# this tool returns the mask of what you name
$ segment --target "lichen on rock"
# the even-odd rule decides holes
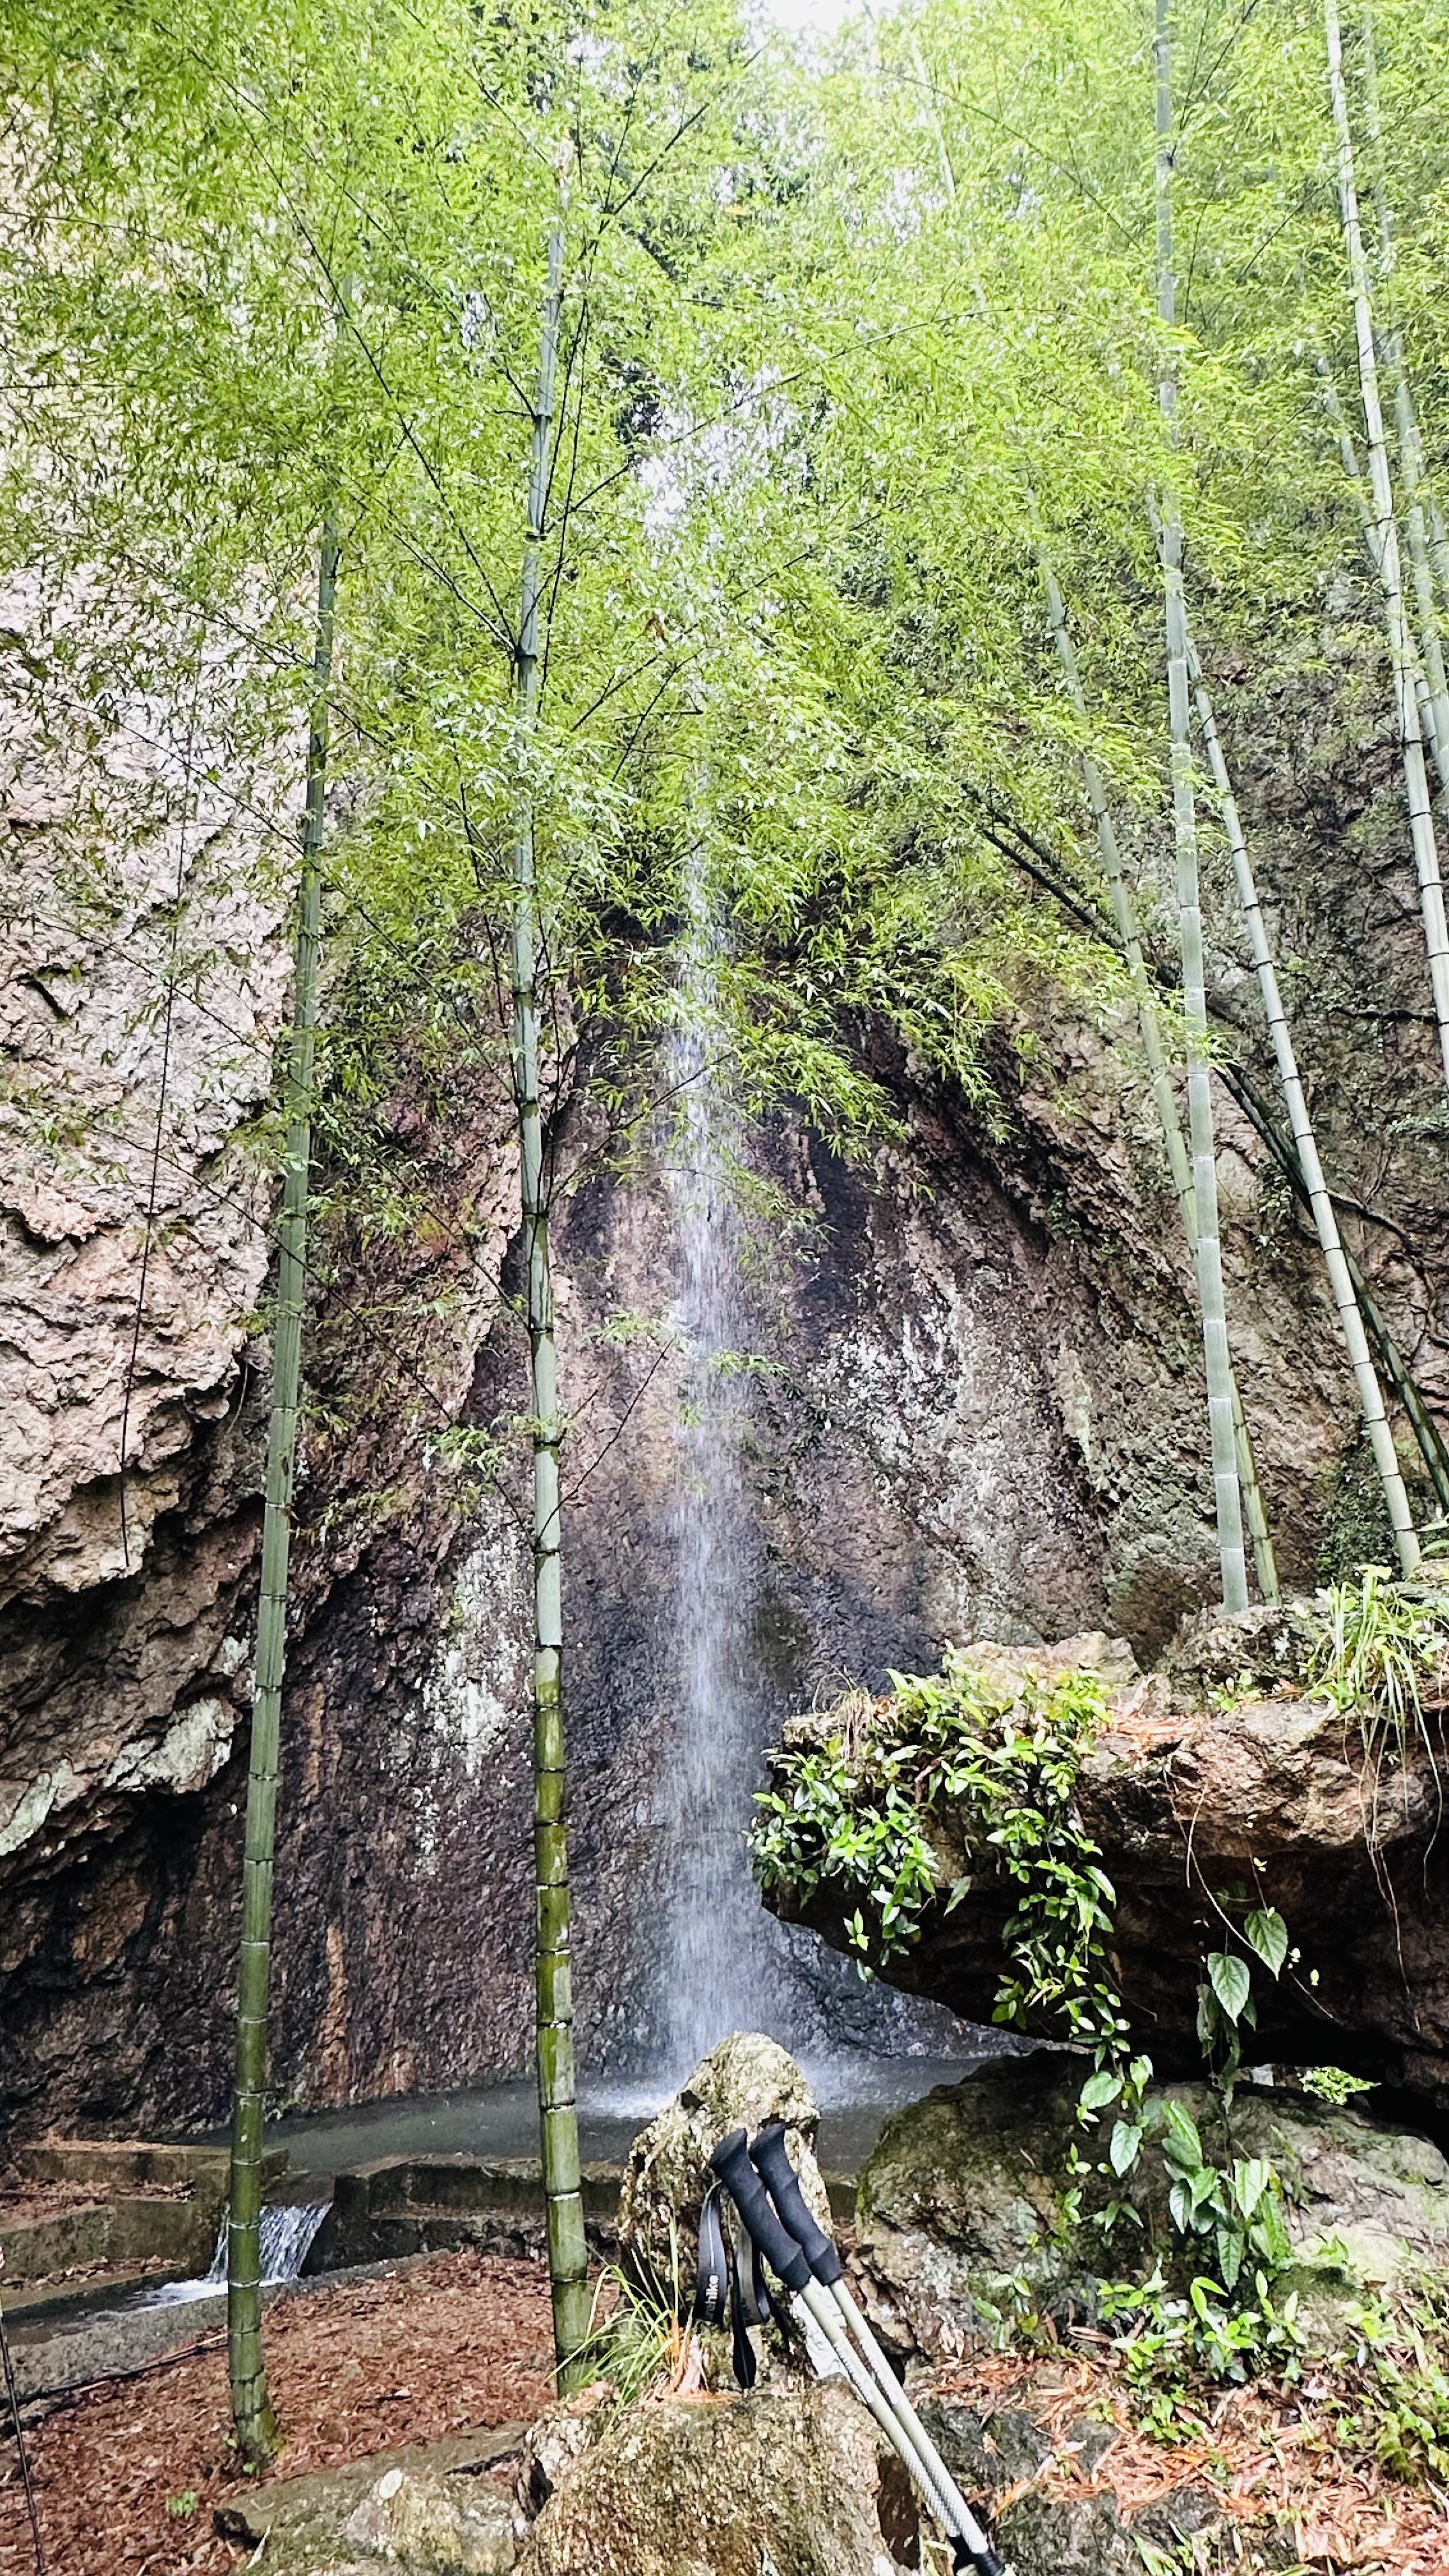
[[[874,2427],[854,2395],[835,2381],[793,2391],[760,2390],[728,2399],[649,2401],[622,2415],[590,2446],[544,2508],[519,2559],[519,2576],[760,2576],[767,2565],[779,2576],[897,2576],[898,2566],[880,2526],[881,2473]]]
[[[525,2518],[507,2487],[486,2472],[490,2456],[500,2448],[499,2436],[449,2437],[446,2441],[392,2459],[366,2461],[240,2492],[217,2509],[215,2526],[222,2537],[249,2548],[259,2576],[400,2576],[511,2576],[526,2529]]]
[[[694,2069],[686,2082],[634,2141],[621,2188],[618,2226],[622,2256],[637,2277],[682,2302],[693,2296],[700,2211],[710,2181],[709,2158],[724,2135],[743,2125],[752,2132],[772,2121],[783,2121],[792,2132],[803,2189],[821,2224],[829,2225],[829,2201],[812,2151],[820,2116],[813,2092],[797,2064],[779,2044],[762,2033],[736,2032],[723,2039]]]

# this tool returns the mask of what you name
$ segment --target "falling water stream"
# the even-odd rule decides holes
[[[747,1672],[752,1574],[740,1459],[749,1384],[740,1362],[749,1339],[740,1277],[741,1223],[728,1144],[740,1131],[740,1116],[717,1069],[717,978],[722,950],[698,848],[686,873],[687,927],[682,946],[670,1074],[677,1110],[670,1183],[680,1256],[679,1323],[685,1347],[675,1521],[678,1594],[677,1721],[668,1771],[666,1828],[671,1874],[665,1965],[667,2047],[671,2063],[684,2070],[730,2029],[778,2026],[782,1964],[751,1878],[745,1843],[760,1766]]]
[[[281,2203],[265,2206],[260,2213],[261,2278],[264,2286],[298,2279],[305,2258],[331,2205],[330,2198],[314,2202]],[[168,2282],[137,2296],[136,2306],[159,2306],[185,2303],[217,2295],[227,2288],[228,2260],[228,2218],[223,2214],[210,2267],[206,2275]]]
[[[758,1627],[763,1571],[745,1469],[751,1410],[751,1301],[743,1269],[747,1238],[739,1191],[744,1116],[723,1065],[718,986],[726,947],[711,903],[702,839],[685,869],[686,923],[680,950],[668,1075],[675,1115],[668,1169],[678,1252],[677,1319],[683,1346],[675,1490],[676,1635],[673,1718],[664,1773],[661,1849],[669,1856],[660,1998],[653,2017],[671,2084],[732,2029],[764,2029],[804,2059],[823,2098],[866,2103],[893,2085],[883,2066],[903,2056],[947,2060],[966,2040],[965,2029],[941,2009],[876,1987],[867,1990],[808,1935],[783,1929],[765,1910],[752,1876],[746,1842],[767,1743],[776,1733],[780,1707],[759,1669]]]

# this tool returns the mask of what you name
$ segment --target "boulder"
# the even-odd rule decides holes
[[[511,2469],[520,2436],[517,2428],[499,2433],[453,2436],[440,2443],[350,2464],[341,2469],[249,2488],[227,2499],[215,2512],[215,2527],[221,2536],[251,2549],[258,2576],[434,2576],[511,2576],[527,2526],[511,2485],[488,2473],[495,2456]]]
[[[740,2125],[752,2131],[776,2119],[788,2124],[804,2193],[822,2225],[831,2225],[828,2198],[813,2151],[820,2113],[799,2066],[778,2043],[760,2033],[733,2033],[700,2062],[680,2090],[633,2142],[620,2195],[618,2226],[621,2256],[637,2277],[687,2304],[695,2284],[699,2214],[710,2179],[708,2159],[721,2138]]]
[[[1449,2111],[1449,1822],[1428,1746],[1417,1741],[1404,1769],[1367,1760],[1358,1726],[1308,1687],[1314,1605],[1293,1603],[1195,1622],[1160,1673],[1140,1674],[1125,1643],[1092,1633],[1041,1649],[977,1642],[965,1650],[971,1663],[998,1680],[1089,1669],[1106,1684],[1107,1719],[1077,1778],[1077,1810],[1116,1892],[1113,1956],[1134,2037],[1164,2074],[1189,2074],[1200,2062],[1194,2030],[1204,1951],[1222,1946],[1224,1921],[1258,1905],[1278,1908],[1297,1954],[1277,1980],[1257,1973],[1255,2061],[1337,2065]],[[886,1981],[941,2002],[967,2020],[990,2021],[1003,1970],[1002,1936],[1017,1894],[988,1849],[973,1847],[965,1805],[943,1797],[924,1820],[943,1892],[912,1943],[880,1965]],[[767,1899],[785,1918],[804,1921],[843,1951],[860,1890],[828,1878],[804,1901],[776,1888]],[[841,1725],[830,1711],[788,1721],[784,1749],[826,1741]],[[890,1730],[894,1701],[870,1703],[866,1725]],[[1044,2014],[1036,2035],[1060,2038],[1061,2022]],[[947,1910],[946,1891],[969,1876],[970,1889]]]
[[[1159,2255],[1170,2278],[1175,2265],[1164,2162],[1150,2134],[1128,2188],[1146,2223],[1143,2236],[1119,2226],[1107,2248],[1097,2227],[1071,2223],[1067,2155],[1072,2139],[1089,2146],[1074,2118],[1083,2062],[1055,2051],[992,2064],[892,2115],[859,2178],[856,2261],[876,2329],[899,2352],[940,2358],[993,2335],[1018,2279],[1037,2309],[1061,2322],[1095,2316],[1101,2276],[1142,2278]],[[1240,2085],[1228,2115],[1209,2085],[1187,2083],[1149,2088],[1149,2109],[1174,2099],[1190,2112],[1214,2161],[1260,2156],[1273,2162],[1284,2187],[1286,2225],[1300,2266],[1289,2283],[1303,2293],[1311,2331],[1331,2340],[1351,2299],[1378,2291],[1418,2265],[1449,2262],[1449,2166],[1434,2144],[1352,2108],[1338,2108],[1275,2088]],[[1082,2197],[1084,2221],[1105,2203],[1109,2185],[1095,2175]]]
[[[509,2576],[517,2558],[518,2518],[510,2496],[480,2478],[417,2473],[393,2467],[378,2479],[348,2519],[344,2537],[357,2547],[404,2568],[461,2572],[459,2576]]]
[[[976,2411],[951,2398],[925,2404],[922,2417],[945,2462],[966,2492],[979,2499],[994,2528],[996,2543],[1017,2576],[1142,2576],[1149,2549],[1162,2551],[1172,2565],[1197,2563],[1183,2554],[1183,2545],[1221,2520],[1221,2499],[1204,2487],[1183,2483],[1137,2511],[1128,2510],[1110,2486],[1098,2484],[1099,2466],[1117,2438],[1114,2424],[1086,2416],[1051,2427],[1028,2405],[1005,2406],[995,2411]],[[1096,2491],[1066,2495],[1050,2491],[1050,2473],[1069,2462]]]
[[[760,2389],[730,2398],[648,2401],[612,2418],[561,2481],[537,2521],[518,2562],[518,2576],[762,2576],[892,2576],[919,2557],[895,2557],[882,2524],[883,2511],[902,2551],[915,2549],[915,2518],[900,2476],[882,2476],[874,2426],[856,2397],[837,2381],[794,2390]]]

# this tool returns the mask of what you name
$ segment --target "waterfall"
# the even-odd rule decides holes
[[[304,2260],[331,2205],[330,2199],[317,2202],[270,2204],[260,2212],[261,2279],[264,2286],[299,2278]],[[166,2283],[140,2296],[136,2305],[156,2306],[184,2303],[225,2292],[227,2285],[229,2219],[224,2211],[208,2273],[203,2276]]]
[[[763,2029],[795,2052],[834,2099],[873,2100],[871,2059],[924,2056],[945,2064],[962,2052],[963,2027],[944,2009],[859,1980],[854,1968],[806,1932],[784,1928],[765,1911],[751,1873],[746,1838],[781,1710],[778,1682],[761,1668],[757,1615],[763,1606],[764,1564],[742,1460],[750,1424],[748,1351],[757,1339],[744,1272],[747,1230],[738,1195],[744,1116],[723,1066],[718,987],[725,950],[699,842],[685,871],[686,926],[680,945],[667,1073],[673,1113],[669,1185],[678,1251],[677,1323],[683,1345],[673,1535],[677,1574],[673,1722],[665,1737],[657,1815],[665,1879],[651,2036],[674,2082],[732,2029]]]
[[[751,1877],[746,1842],[761,1759],[746,1672],[753,1581],[740,1453],[747,1416],[747,1377],[737,1362],[748,1340],[740,1276],[741,1222],[731,1180],[728,1140],[740,1132],[740,1116],[712,1060],[718,1046],[716,996],[721,940],[707,896],[702,848],[695,848],[686,874],[687,928],[682,948],[669,1072],[675,1115],[670,1183],[680,1254],[679,1323],[684,1346],[675,1533],[678,1565],[676,1715],[665,1785],[664,1831],[670,1878],[666,1908],[664,2024],[670,2060],[684,2071],[733,2027],[769,2027],[779,1970],[772,1933]]]

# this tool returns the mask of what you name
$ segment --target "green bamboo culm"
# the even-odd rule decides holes
[[[1184,1005],[1188,1042],[1187,1090],[1197,1244],[1197,1272],[1203,1332],[1220,1575],[1224,1609],[1235,1612],[1248,1606],[1242,1503],[1234,1433],[1232,1375],[1226,1328],[1206,1012],[1195,805],[1190,738],[1188,644],[1182,573],[1182,529],[1176,494],[1168,492],[1162,514],[1161,551],[1165,587],[1172,791]],[[1156,0],[1155,42],[1157,299],[1164,336],[1159,398],[1169,439],[1176,426],[1176,380],[1169,337],[1176,321],[1171,199],[1173,153],[1170,0]]]
[[[1325,404],[1336,433],[1341,464],[1358,513],[1366,547],[1376,577],[1382,582],[1382,559],[1377,525],[1363,484],[1354,437],[1325,356],[1320,349],[1315,362],[1322,384]],[[1416,650],[1412,655],[1414,684],[1423,738],[1432,750],[1442,786],[1449,793],[1449,725],[1439,718],[1422,657]]]
[[[291,1512],[299,1409],[320,927],[320,865],[328,739],[328,710],[339,543],[335,517],[328,511],[321,543],[301,867],[297,903],[294,1016],[286,1085],[286,1139],[256,1661],[246,1818],[228,2230],[228,2352],[233,2428],[243,2456],[260,2464],[274,2455],[279,2434],[267,2387],[261,2335],[260,2246],[262,2128],[268,2065],[268,2010],[280,1707],[285,1664]]]
[[[1337,0],[1325,0],[1324,13],[1328,85],[1336,141],[1339,206],[1352,301],[1376,546],[1400,738],[1411,840],[1419,888],[1430,980],[1446,1086],[1449,1082],[1449,931],[1424,758],[1424,740],[1415,675],[1416,656],[1403,595],[1401,556],[1379,388],[1377,348],[1368,264],[1362,236]]]
[[[1191,1161],[1183,1134],[1162,1035],[1160,1016],[1147,969],[1136,910],[1127,881],[1101,771],[1091,750],[1084,747],[1081,756],[1082,775],[1122,949],[1127,963],[1152,1092],[1189,1254],[1197,1271],[1198,1233]],[[1250,1536],[1259,1591],[1264,1603],[1276,1603],[1281,1596],[1266,1510],[1236,1376],[1229,1365],[1233,1434],[1244,1514]],[[1085,723],[1086,703],[1064,601],[1052,565],[1038,534],[1038,559],[1051,629],[1074,710]]]
[[[1360,68],[1380,245],[1380,272],[1389,322],[1383,341],[1393,381],[1399,460],[1405,498],[1405,529],[1415,592],[1418,654],[1425,685],[1419,690],[1421,722],[1443,783],[1449,779],[1449,695],[1431,563],[1435,540],[1425,509],[1423,445],[1409,378],[1402,325],[1392,310],[1395,247],[1382,134],[1372,9],[1366,6],[1362,14]],[[1445,569],[1441,552],[1440,579]]]
[[[1293,1141],[1305,1185],[1354,1379],[1364,1426],[1383,1491],[1403,1575],[1412,1577],[1420,1566],[1420,1549],[1367,1335],[1322,1166],[1236,800],[1217,730],[1210,697],[1189,637],[1189,652],[1199,725],[1224,830]]]
[[[539,919],[532,794],[526,767],[528,743],[536,725],[540,671],[539,612],[564,251],[562,215],[550,229],[535,409],[516,671],[515,708],[522,768],[515,822],[512,962],[514,1016],[513,1079],[520,1140],[521,1195],[532,1384],[534,1605],[534,1819],[536,1887],[536,2045],[542,2157],[555,2350],[560,2389],[574,2385],[589,2327],[590,2300],[580,2181],[572,2007],[562,1659],[558,1392],[539,1072]]]

